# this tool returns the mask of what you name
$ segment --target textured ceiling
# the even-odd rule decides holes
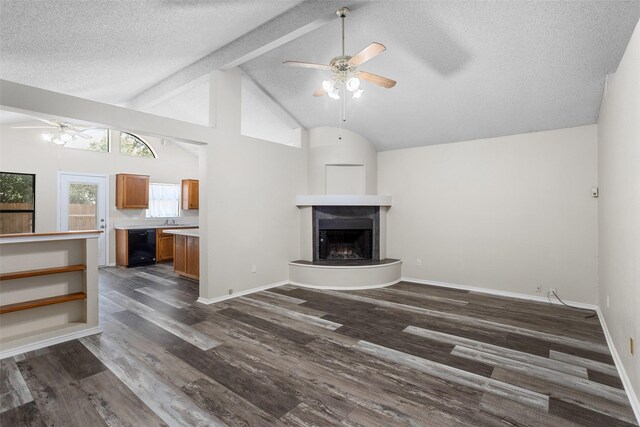
[[[373,141],[380,150],[435,144],[582,125],[596,122],[606,74],[615,71],[640,14],[640,0],[628,1],[476,1],[344,1],[355,10],[347,17],[347,53],[353,54],[374,40],[386,44],[387,51],[361,67],[366,70],[398,80],[397,87],[385,90],[367,83],[362,98],[347,102],[347,127]],[[114,104],[123,103],[156,83],[297,5],[300,1],[113,0],[109,1],[0,1],[0,78]],[[281,61],[294,60],[326,63],[340,52],[339,19],[278,47],[242,65],[243,70],[280,105],[305,127],[339,126],[338,102],[310,96],[326,75],[321,71],[284,67]]]
[[[0,0],[0,78],[99,101],[118,104],[123,102],[164,78],[239,37],[290,8],[301,1],[270,1],[162,0],[22,0],[14,1]]]
[[[373,40],[387,45],[387,51],[362,66],[364,70],[396,79],[398,83],[394,89],[383,89],[367,83],[361,99],[347,102],[347,127],[373,141],[379,150],[383,150],[475,139],[596,123],[606,74],[615,71],[640,14],[640,1],[544,2],[538,1],[482,2],[374,2],[363,5],[346,18],[346,52],[353,55]],[[241,66],[249,75],[307,128],[330,125],[339,126],[338,102],[326,97],[314,99],[311,95],[326,74],[320,71],[281,66],[284,59],[326,63],[340,51],[339,22],[334,22],[265,54]]]

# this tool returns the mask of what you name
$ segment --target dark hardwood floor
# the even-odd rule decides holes
[[[336,425],[359,426],[637,426],[597,318],[585,318],[587,312],[546,304],[403,282],[385,289],[354,291],[321,291],[285,286],[207,306],[196,303],[198,285],[177,277],[167,264],[133,269],[107,268],[100,271],[100,318],[104,333],[1,360],[0,417],[1,426],[40,425],[54,426],[145,425],[319,426]]]

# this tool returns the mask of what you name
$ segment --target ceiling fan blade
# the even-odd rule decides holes
[[[92,139],[92,136],[79,132],[77,132],[73,135],[78,136],[84,139]]]
[[[320,69],[327,70],[331,71],[331,66],[327,65],[313,63],[294,61],[287,61],[283,62],[283,64],[288,66],[306,68]]]
[[[13,126],[12,129],[55,129],[58,127],[54,126]]]
[[[60,122],[57,121],[52,119],[51,120],[35,117],[36,120],[49,124],[49,125],[58,127],[60,126]]]
[[[386,88],[392,88],[396,85],[396,81],[378,75],[363,71],[356,72],[357,77],[361,79],[366,80],[379,86]]]
[[[327,92],[322,88],[320,88],[315,91],[314,90],[313,96],[316,97],[320,97],[326,95]]]
[[[373,58],[387,49],[385,46],[377,42],[373,42],[351,58],[348,62],[349,65],[358,66]]]

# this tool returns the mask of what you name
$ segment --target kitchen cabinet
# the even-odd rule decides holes
[[[199,238],[200,237],[176,234],[174,241],[174,271],[180,275],[192,279],[199,280]]]
[[[134,266],[152,264],[156,262],[156,229],[133,229],[129,230],[121,229],[116,229],[116,265],[126,267],[130,267]]]
[[[171,234],[164,233],[162,229],[156,229],[156,261],[161,262],[173,260],[174,254],[174,236]]]
[[[199,181],[192,179],[186,179],[182,181],[182,209],[185,210],[199,210]]]
[[[148,209],[149,205],[149,176],[145,175],[123,174],[116,174],[116,207],[119,209]]]

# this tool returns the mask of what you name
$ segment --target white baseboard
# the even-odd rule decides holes
[[[640,423],[640,402],[631,384],[631,382],[625,370],[620,357],[616,349],[602,313],[599,307],[596,310],[603,329],[607,343],[613,358],[619,375],[623,384],[632,408],[639,425]]]
[[[0,359],[3,359],[27,352],[36,350],[68,341],[81,338],[87,336],[97,334],[102,332],[102,329],[98,326],[73,332],[31,343],[0,352]]]
[[[549,299],[545,297],[520,293],[497,290],[486,288],[440,282],[431,280],[426,280],[406,277],[402,277],[402,281],[410,282],[419,284],[432,285],[441,287],[465,290],[482,293],[513,298],[549,303]],[[579,308],[582,308],[597,311],[598,305],[571,301],[564,301],[569,305]],[[554,304],[563,305],[558,301],[552,298],[550,303]]]
[[[373,285],[351,286],[344,287],[338,286],[329,286],[315,285],[305,284],[297,282],[291,281],[287,282],[291,285],[296,286],[313,289],[324,290],[362,290],[371,289],[382,288],[393,285],[400,282],[403,279],[398,279],[388,283]]]
[[[240,291],[236,293],[219,297],[208,299],[200,297],[197,300],[197,302],[208,305],[214,303],[223,301],[257,292],[288,284],[291,283],[288,281],[283,281],[275,283],[261,286],[254,288],[248,290]]]

